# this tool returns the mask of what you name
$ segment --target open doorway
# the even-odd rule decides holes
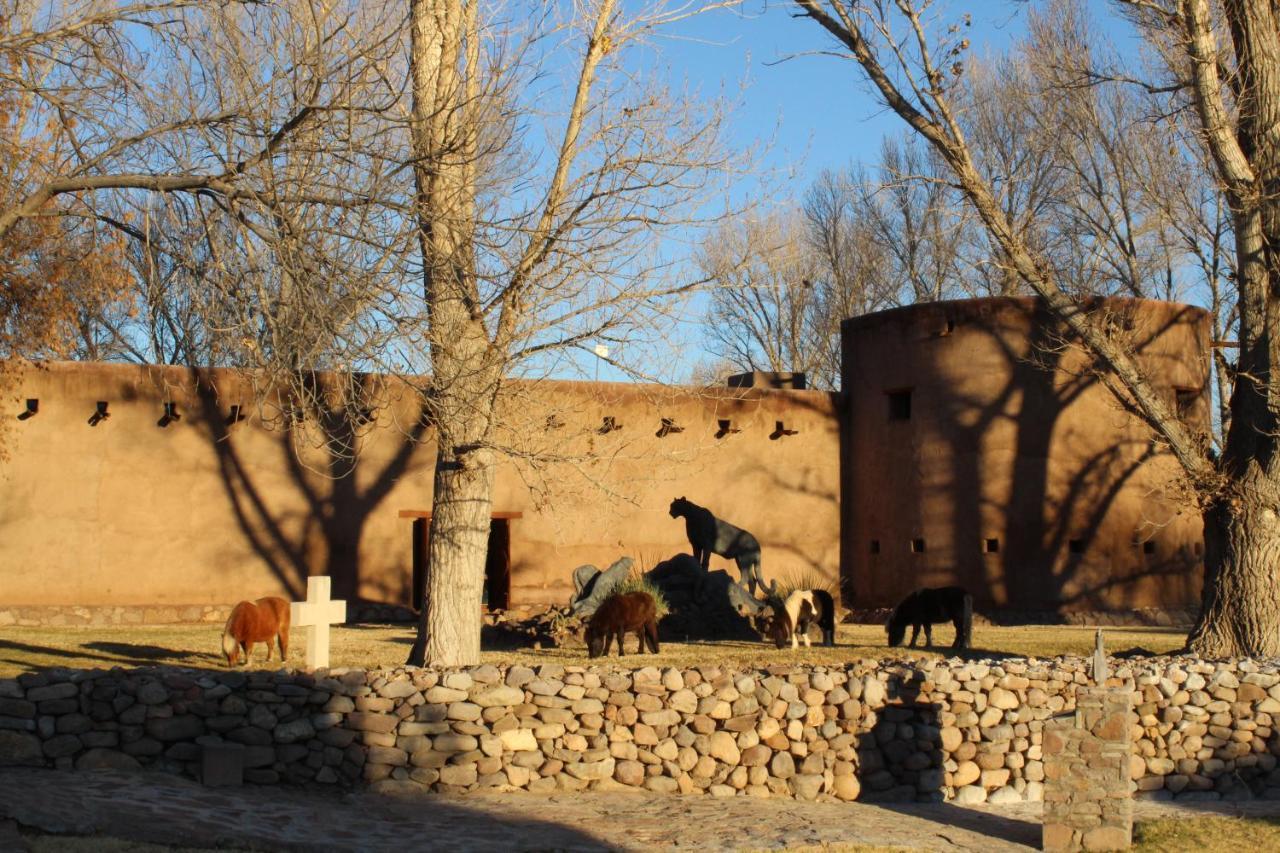
[[[490,524],[485,570],[485,579],[482,594],[482,605],[489,610],[509,609],[510,604],[510,589],[511,577],[510,568],[511,546],[510,524],[512,520],[521,517],[521,513],[515,512],[493,513]],[[430,513],[421,511],[400,511],[401,517],[412,517],[412,573],[409,604],[416,610],[421,610],[426,577],[429,570]]]

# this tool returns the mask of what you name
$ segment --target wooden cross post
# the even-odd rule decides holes
[[[329,576],[309,576],[307,587],[307,600],[303,602],[291,602],[290,615],[292,625],[306,628],[306,666],[312,669],[329,667],[329,652],[330,624],[345,622],[346,616],[346,602],[342,600],[330,600],[331,580]]]

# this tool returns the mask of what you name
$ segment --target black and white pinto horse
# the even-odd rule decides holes
[[[693,554],[705,572],[709,567],[709,558],[712,553],[735,560],[741,575],[740,584],[747,585],[750,593],[754,598],[757,585],[764,590],[764,584],[760,569],[761,553],[759,542],[752,534],[718,518],[709,510],[680,497],[672,501],[670,508],[671,518],[684,517],[687,536],[693,550]]]
[[[789,642],[793,649],[798,648],[798,641],[801,637],[807,649],[810,645],[808,630],[812,624],[818,625],[822,633],[822,645],[835,646],[835,611],[833,597],[824,590],[794,590],[780,605],[773,603],[771,612],[764,617],[759,627],[764,636],[772,639],[776,647],[781,649]]]
[[[913,628],[910,646],[915,647],[921,628],[925,631],[926,648],[932,647],[931,628],[933,624],[951,622],[955,629],[955,639],[951,648],[962,650],[970,648],[972,631],[972,597],[964,588],[954,586],[939,588],[923,588],[909,594],[896,608],[886,624],[889,646],[901,646],[908,624]]]

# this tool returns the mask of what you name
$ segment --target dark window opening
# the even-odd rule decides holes
[[[94,414],[89,418],[88,422],[90,426],[95,426],[102,421],[110,417],[108,401],[96,401]]]
[[[1195,412],[1197,403],[1201,395],[1199,389],[1189,388],[1182,388],[1174,387],[1174,393],[1176,414],[1179,418],[1185,420],[1191,418]]]
[[[25,401],[25,410],[18,415],[18,419],[25,420],[35,416],[39,410],[39,400],[36,398],[27,398]]]
[[[880,541],[874,539],[870,541],[870,553],[875,555],[880,553]]]
[[[912,402],[912,391],[908,389],[887,392],[889,411],[889,420],[894,421],[907,420],[911,418]]]
[[[615,416],[607,415],[602,418],[602,424],[598,431],[601,434],[607,434],[616,430],[622,429],[622,425],[617,422]]]
[[[984,540],[983,547],[984,553],[999,553],[999,542],[998,538],[988,538]]]
[[[1083,554],[1085,550],[1084,540],[1080,539],[1071,539],[1068,543],[1068,551],[1072,554]]]
[[[925,539],[921,538],[911,539],[911,553],[924,553],[926,550],[926,544]]]
[[[228,427],[246,419],[242,411],[242,406],[238,404],[234,404],[230,406],[230,411],[225,423]]]
[[[1144,554],[1149,555],[1154,554],[1156,550],[1155,541],[1149,540],[1142,543],[1142,550]]]

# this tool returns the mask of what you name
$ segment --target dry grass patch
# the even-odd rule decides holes
[[[53,667],[98,668],[173,665],[204,669],[225,669],[219,646],[222,624],[82,627],[0,627],[0,678]],[[934,632],[937,651],[886,648],[882,626],[842,625],[837,628],[837,646],[777,650],[762,642],[736,641],[663,642],[661,655],[636,655],[633,636],[627,641],[627,654],[620,659],[611,655],[607,662],[631,667],[651,664],[673,666],[727,665],[742,668],[781,663],[838,664],[864,658],[910,659],[949,656],[952,633],[948,626]],[[1074,626],[1023,626],[1015,627],[974,627],[974,657],[1086,655],[1092,652],[1094,628]],[[334,667],[376,668],[403,665],[414,634],[414,625],[347,625],[334,629],[330,656]],[[1169,628],[1105,628],[1107,647],[1114,651],[1137,646],[1161,655],[1181,648],[1186,637],[1184,632]],[[586,647],[581,646],[549,649],[486,650],[481,655],[485,663],[551,663],[587,665]],[[289,666],[303,665],[304,635],[302,629],[291,630]],[[278,659],[265,664],[263,646],[255,648],[253,669],[278,668]]]
[[[1182,853],[1189,850],[1198,853],[1234,853],[1245,848],[1259,851],[1280,849],[1280,817],[1246,818],[1219,817],[1177,817],[1139,822],[1135,827],[1133,852],[1138,853]]]

